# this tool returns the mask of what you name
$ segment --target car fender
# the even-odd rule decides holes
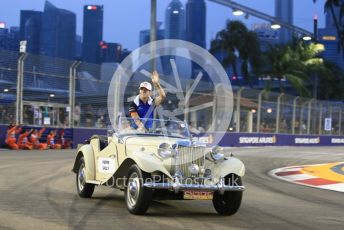
[[[145,172],[150,173],[159,171],[160,172],[171,178],[173,178],[172,177],[168,171],[164,166],[162,161],[156,156],[152,154],[145,153],[141,151],[134,151],[126,157],[119,168],[116,172],[114,176],[118,178],[119,177],[128,176],[127,174],[127,170],[128,170],[131,164],[137,164],[140,169]]]
[[[245,173],[245,167],[242,161],[238,159],[233,157],[229,157],[224,160],[213,165],[212,170],[212,175],[214,179],[219,179],[220,177],[224,177],[230,174],[235,174],[241,177],[243,177]]]
[[[82,146],[78,149],[78,153],[75,161],[74,166],[72,171],[76,173],[77,173],[77,166],[78,162],[81,157],[84,157],[86,173],[86,181],[95,180],[95,159],[93,149],[91,145],[87,144]]]

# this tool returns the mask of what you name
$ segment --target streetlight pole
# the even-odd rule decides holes
[[[150,42],[152,42],[156,40],[156,32],[157,34],[156,27],[156,10],[157,4],[156,0],[151,0],[151,11],[150,28]],[[155,54],[155,45],[151,45],[151,71],[152,73],[155,69],[156,70]]]
[[[318,19],[316,14],[313,19],[313,42],[316,44],[318,40],[317,38],[318,24]],[[317,95],[318,75],[317,73],[314,73],[313,91],[313,98],[317,99]]]
[[[151,56],[151,73],[156,70],[156,64],[155,55],[156,45],[152,43],[152,42],[156,40],[157,28],[156,22],[157,2],[156,0],[151,0],[151,9],[150,28],[150,38],[151,46],[150,44]],[[156,110],[154,112],[154,119],[156,119],[157,115]]]

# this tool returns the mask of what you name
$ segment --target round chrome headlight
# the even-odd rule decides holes
[[[188,168],[189,172],[193,175],[195,175],[199,173],[200,169],[198,165],[196,164],[191,164]]]
[[[173,155],[173,151],[171,147],[168,143],[163,143],[159,145],[158,151],[157,151],[160,157],[164,158],[168,158],[172,156]]]

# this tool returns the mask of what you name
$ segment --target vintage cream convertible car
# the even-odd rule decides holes
[[[130,213],[137,214],[144,214],[148,208],[151,200],[192,200],[196,199],[211,200],[215,209],[219,214],[230,215],[236,213],[240,206],[242,198],[242,194],[245,189],[241,182],[245,172],[244,164],[231,154],[227,156],[219,146],[211,147],[192,141],[186,122],[155,120],[145,121],[146,126],[152,127],[144,130],[135,130],[136,122],[128,118],[118,118],[118,128],[108,134],[109,137],[94,135],[87,142],[78,148],[73,170],[76,174],[76,183],[77,191],[80,197],[88,198],[92,196],[95,185],[104,185],[113,187],[124,191],[126,204]]]

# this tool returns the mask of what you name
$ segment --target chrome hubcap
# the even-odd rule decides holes
[[[140,183],[138,175],[135,171],[134,173],[132,173],[129,179],[127,189],[127,203],[130,208],[133,208],[137,203],[139,197],[140,191]]]
[[[78,176],[78,185],[79,191],[82,191],[84,187],[86,182],[85,181],[85,169],[84,164],[82,164],[79,169]]]
[[[135,195],[137,191],[137,185],[135,181],[134,181],[130,183],[129,186],[129,191],[131,196],[135,196]]]

